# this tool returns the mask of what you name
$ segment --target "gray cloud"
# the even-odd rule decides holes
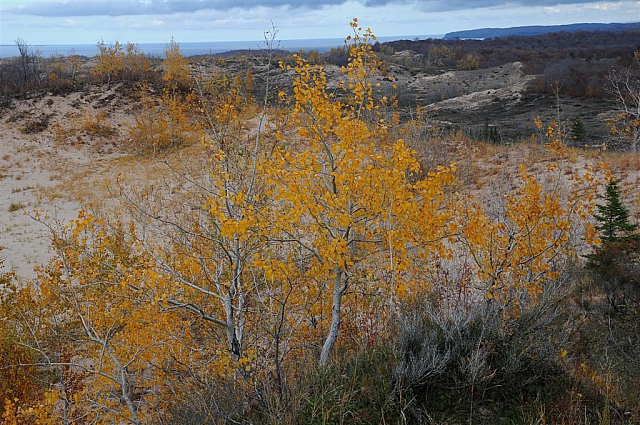
[[[150,0],[146,1],[128,0],[93,0],[89,3],[85,0],[69,0],[67,1],[43,1],[31,3],[27,5],[13,8],[7,11],[21,14],[48,17],[85,16],[97,16],[101,15],[112,16],[141,15],[166,15],[178,13],[188,13],[206,10],[229,10],[234,8],[251,9],[258,7],[279,7],[286,6],[296,8],[316,8],[329,5],[342,4],[346,0],[302,0],[298,1],[284,0]]]
[[[423,10],[429,12],[438,12],[458,10],[487,8],[499,6],[512,6],[529,7],[533,6],[538,7],[546,7],[564,5],[593,3],[602,2],[602,0],[538,0],[534,1],[528,0],[514,0],[510,1],[500,0],[428,0],[424,1],[417,1],[416,4]],[[367,4],[384,4],[390,2],[383,0],[367,0]]]
[[[251,9],[258,7],[282,7],[315,9],[327,6],[343,4],[348,0],[195,0],[93,0],[89,2],[85,0],[68,0],[66,1],[42,1],[6,10],[10,12],[28,15],[47,17],[91,16],[165,15],[196,12],[206,10],[226,11],[234,8]],[[429,12],[439,12],[451,10],[474,9],[505,5],[518,6],[532,6],[532,2],[528,0],[514,0],[510,1],[500,0],[359,0],[364,6],[382,6],[396,3],[413,4],[422,11]],[[564,4],[594,3],[602,0],[536,0],[534,6],[556,6]]]

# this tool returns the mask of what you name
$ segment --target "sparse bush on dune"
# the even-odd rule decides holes
[[[397,339],[395,350],[397,361],[394,367],[395,391],[406,403],[405,409],[412,414],[417,422],[425,421],[429,418],[436,423],[454,417],[458,420],[490,424],[497,416],[517,413],[518,409],[536,401],[551,404],[555,396],[564,393],[566,383],[558,361],[567,336],[558,333],[564,312],[560,302],[569,291],[567,280],[548,285],[538,300],[522,298],[522,309],[514,316],[507,313],[502,304],[491,299],[470,305],[445,308],[432,302],[420,302],[401,311],[396,327]]]
[[[146,88],[142,88],[143,92],[139,105],[139,111],[136,115],[134,123],[127,127],[128,139],[127,148],[135,152],[154,157],[158,154],[167,152],[173,149],[193,144],[199,137],[193,114],[196,109],[196,102],[192,96],[183,97],[181,93],[165,90],[158,100],[144,92]]]
[[[50,119],[53,114],[44,114],[39,117],[35,119],[29,119],[21,126],[20,131],[24,134],[30,134],[39,133],[45,131],[49,126]]]

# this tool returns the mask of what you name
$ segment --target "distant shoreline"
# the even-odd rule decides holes
[[[627,23],[581,23],[562,25],[545,25],[523,26],[500,28],[482,28],[470,30],[456,31],[445,34],[443,38],[447,40],[452,39],[475,39],[496,38],[514,36],[533,36],[559,32],[594,31],[637,31],[640,27],[640,22],[631,22]]]
[[[184,57],[208,54],[217,54],[237,50],[253,50],[257,51],[266,49],[263,41],[196,42],[187,42],[183,43],[178,40]],[[31,48],[40,52],[41,56],[46,58],[56,55],[61,55],[65,56],[76,55],[90,57],[95,56],[98,52],[98,48],[95,44],[59,44],[45,45],[31,44]],[[335,47],[341,47],[345,40],[341,38],[328,38],[322,39],[276,40],[276,47],[278,42],[281,50],[291,51],[306,50],[316,50],[322,53],[326,52]],[[166,47],[168,43],[135,43],[143,53],[152,56],[162,57]],[[442,38],[444,34],[437,35],[417,35],[378,37],[378,41],[383,42],[402,40],[437,38]],[[0,45],[0,58],[5,58],[18,56],[18,50],[16,44]],[[122,43],[127,42],[118,40]]]

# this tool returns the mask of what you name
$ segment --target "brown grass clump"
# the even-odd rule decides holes
[[[52,129],[54,140],[59,143],[64,143],[69,141],[75,137],[76,141],[82,141],[84,135],[92,139],[105,139],[117,136],[117,130],[110,122],[106,113],[103,109],[98,111],[86,111],[83,113],[67,114],[64,121],[59,121],[53,124]]]
[[[25,207],[20,203],[11,203],[8,209],[9,213],[14,212],[20,210],[21,210]]]
[[[24,134],[32,134],[41,133],[49,127],[49,123],[52,116],[52,114],[45,114],[36,119],[30,119],[25,122],[20,128],[20,132]]]
[[[101,110],[96,112],[88,111],[83,114],[80,124],[80,130],[86,134],[91,136],[102,137],[109,137],[116,134],[116,130],[108,123],[107,116],[104,110]]]

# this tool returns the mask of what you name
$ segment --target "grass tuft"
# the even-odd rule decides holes
[[[8,209],[9,212],[13,212],[24,209],[24,205],[20,203],[11,203]]]

